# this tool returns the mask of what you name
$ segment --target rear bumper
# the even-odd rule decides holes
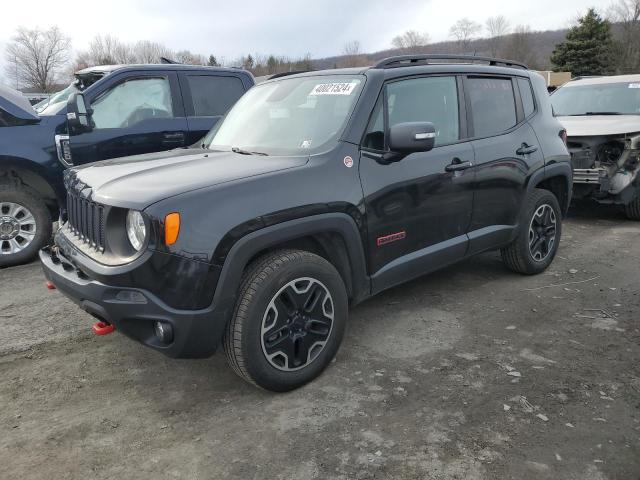
[[[92,316],[115,326],[117,330],[145,345],[157,350],[170,357],[181,358],[207,357],[213,354],[221,341],[224,330],[224,320],[215,316],[213,307],[199,310],[179,310],[170,307],[156,296],[146,290],[108,285],[89,278],[79,270],[55,248],[48,247],[40,251],[40,258],[45,276],[59,290]],[[157,320],[171,325],[174,340],[167,344],[162,343],[155,335],[154,326]]]

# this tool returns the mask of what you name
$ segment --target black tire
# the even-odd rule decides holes
[[[637,221],[640,220],[640,197],[635,197],[629,204],[625,205],[625,213],[628,219]]]
[[[561,221],[562,215],[558,200],[551,191],[540,189],[534,189],[526,198],[520,222],[520,231],[517,238],[509,245],[501,250],[503,262],[511,270],[518,273],[530,275],[541,273],[551,264],[557,252],[561,237],[562,225]],[[530,246],[530,231],[535,214],[543,208],[542,212],[552,213],[542,207],[546,205],[552,210],[555,221],[555,233],[553,242],[543,253],[535,252],[539,258],[534,258]]]
[[[34,259],[37,255],[40,249],[50,241],[52,233],[52,222],[51,215],[43,200],[31,189],[27,187],[10,183],[0,183],[0,205],[4,202],[9,202],[21,205],[30,211],[35,220],[36,230],[36,234],[29,244],[21,250],[15,253],[3,253],[1,249],[7,248],[7,244],[0,240],[0,267],[4,267],[26,263]],[[2,212],[0,209],[0,217],[3,217]]]
[[[334,358],[344,335],[348,313],[348,301],[345,286],[337,270],[323,258],[309,252],[298,250],[282,250],[268,254],[252,263],[247,269],[242,280],[233,316],[227,326],[223,343],[228,363],[241,378],[263,389],[279,392],[289,391],[304,385],[318,376]],[[272,324],[263,336],[262,329],[276,309],[274,303],[295,280],[300,280],[302,289],[305,285],[305,279],[309,279],[308,291],[316,290],[320,292],[313,303],[315,309],[319,300],[322,304],[322,312],[328,311],[333,317],[323,346],[314,344],[306,352],[307,363],[295,367],[294,361],[283,353],[276,353],[272,359],[268,359],[265,339],[270,331],[275,331],[283,346],[301,344],[301,335],[308,335],[307,344],[316,339],[315,332],[303,333],[295,328],[301,316],[276,314]],[[287,324],[277,329],[279,319]],[[299,352],[305,347],[293,347]],[[299,310],[304,313],[305,307]],[[295,369],[285,370],[290,367]]]

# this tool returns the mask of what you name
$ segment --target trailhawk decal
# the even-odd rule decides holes
[[[399,232],[377,238],[376,243],[378,247],[397,241],[402,240],[406,238],[406,231]]]
[[[327,83],[316,85],[313,89],[310,94],[311,96],[324,95],[350,95],[359,83],[357,82],[351,82],[347,83]]]

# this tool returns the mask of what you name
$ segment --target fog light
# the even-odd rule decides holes
[[[159,341],[165,344],[171,343],[173,339],[173,333],[172,328],[170,324],[164,322],[156,321],[154,326],[155,334]]]

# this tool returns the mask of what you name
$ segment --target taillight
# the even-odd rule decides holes
[[[562,129],[559,133],[559,135],[565,145],[566,147],[567,145],[567,133],[565,129]]]

